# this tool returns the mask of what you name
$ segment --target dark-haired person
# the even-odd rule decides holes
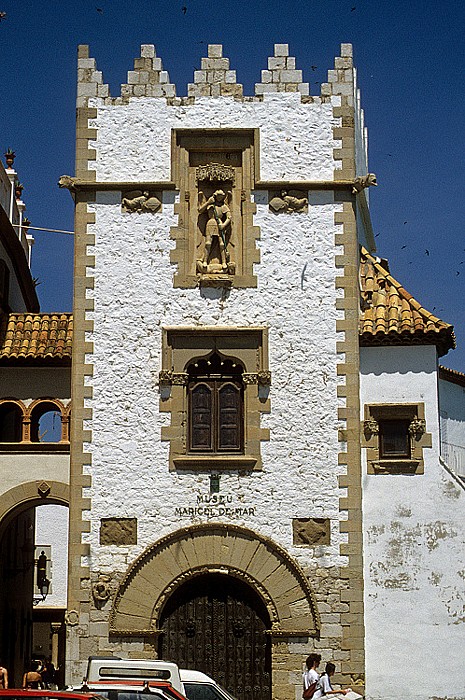
[[[331,678],[335,672],[335,665],[331,662],[326,663],[326,664],[324,673],[321,674],[317,688],[313,698],[316,699],[323,697],[327,695],[345,695],[350,692],[350,689],[338,690],[333,690],[331,683]]]
[[[321,655],[316,653],[311,653],[306,660],[306,669],[303,674],[303,687],[304,693],[312,686],[316,683],[315,690],[316,692],[318,688],[319,675],[317,669],[321,661]],[[316,697],[314,693],[311,697]]]
[[[43,687],[42,677],[39,670],[42,666],[41,662],[37,661],[32,661],[29,667],[29,670],[24,674],[23,678],[22,689],[38,689]]]

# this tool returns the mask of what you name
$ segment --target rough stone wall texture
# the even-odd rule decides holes
[[[407,403],[424,402],[427,431],[432,433],[432,449],[424,449],[425,466],[423,475],[381,474],[367,475],[365,470],[363,489],[365,580],[365,613],[366,637],[367,696],[374,699],[396,698],[399,694],[398,678],[389,669],[402,668],[402,683],[411,698],[439,697],[463,697],[463,676],[461,656],[465,641],[463,525],[464,488],[439,462],[439,437],[436,362],[436,352],[433,346],[361,349],[362,389],[362,404],[378,403],[382,395],[382,403]],[[438,675],[424,672],[425,651],[441,671]],[[406,639],[408,639],[408,663],[406,663]]]

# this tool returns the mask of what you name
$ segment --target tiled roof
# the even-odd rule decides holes
[[[71,358],[73,327],[73,318],[71,313],[52,314],[42,313],[11,313],[1,318],[0,329],[0,361],[5,362],[48,360],[53,361],[59,360],[60,364],[65,363],[69,364]]]
[[[391,276],[386,262],[374,257],[363,246],[361,250],[360,272],[362,303],[362,315],[360,321],[360,345],[392,345],[433,344],[437,346],[439,355],[443,355],[456,346],[453,326],[444,322],[427,310]]]
[[[439,368],[439,378],[459,385],[465,388],[465,374],[459,371],[448,368],[440,365]]]

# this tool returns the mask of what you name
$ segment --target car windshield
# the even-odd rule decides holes
[[[207,683],[183,682],[188,700],[235,700],[235,698],[225,690],[219,686]]]
[[[151,697],[154,700],[166,700],[166,696],[162,693],[159,693],[155,691],[146,691],[135,689],[115,689],[99,689],[99,695],[110,700],[150,700]]]

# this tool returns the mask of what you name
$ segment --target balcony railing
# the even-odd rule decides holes
[[[16,199],[15,192],[16,171],[12,168],[6,170],[0,160],[0,205],[7,215],[23,248],[25,254],[29,265],[31,258],[31,248],[34,242],[33,237],[27,233],[27,227],[23,225],[25,205],[22,201]]]
[[[444,461],[452,472],[465,479],[465,446],[456,445],[448,442],[442,441],[441,444],[441,455]]]

